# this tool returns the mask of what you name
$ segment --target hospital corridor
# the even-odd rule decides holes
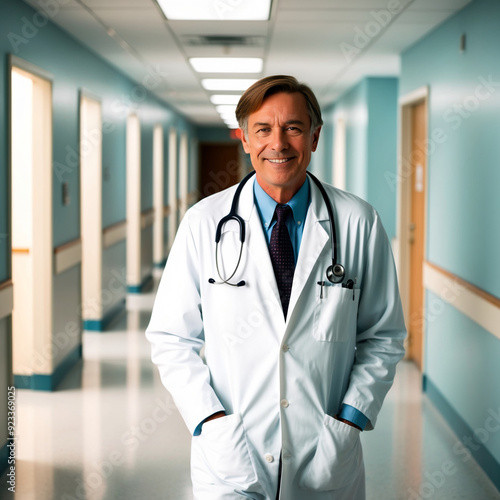
[[[0,0],[0,451],[0,499],[43,500],[500,500],[500,128],[500,2],[494,0],[47,0]]]

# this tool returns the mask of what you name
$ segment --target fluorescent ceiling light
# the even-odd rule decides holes
[[[200,0],[156,0],[168,20],[230,20],[267,21],[270,17],[271,0],[234,0],[224,1],[218,0],[214,1]]]
[[[216,109],[219,114],[230,114],[234,115],[236,111],[236,106],[232,105],[219,105],[215,107],[217,108]]]
[[[260,58],[243,58],[221,57],[197,57],[188,59],[195,71],[202,73],[258,73],[262,72],[263,64],[263,60]]]
[[[230,128],[239,128],[239,124],[235,121],[227,120],[223,120],[226,125]]]
[[[215,94],[217,95],[212,95],[210,98],[211,102],[215,105],[237,105],[241,97],[241,95],[233,95],[225,94],[227,95]]]
[[[254,83],[258,80],[252,79],[203,79],[201,82],[202,86],[207,90],[216,91],[244,91]]]

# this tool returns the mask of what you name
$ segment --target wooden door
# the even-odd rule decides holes
[[[411,172],[410,249],[410,313],[409,336],[409,355],[421,370],[423,369],[423,344],[424,306],[423,271],[425,235],[425,223],[426,163],[426,104],[423,102],[412,107],[412,117],[411,121],[412,133]]]
[[[240,152],[238,143],[232,144],[200,144],[199,183],[199,195],[200,199],[220,191],[239,182],[240,178]]]

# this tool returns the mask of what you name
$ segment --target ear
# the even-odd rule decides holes
[[[311,148],[312,152],[315,152],[317,148],[320,134],[321,130],[321,126],[320,126],[314,131],[312,139],[312,146]]]
[[[245,152],[245,153],[249,154],[250,152],[250,148],[246,138],[245,135],[244,131],[242,129],[238,129],[240,130],[240,136],[243,148]]]

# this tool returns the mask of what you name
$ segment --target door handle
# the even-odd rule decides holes
[[[413,244],[415,241],[414,233],[416,228],[416,224],[414,223],[410,223],[409,227],[410,237],[409,235],[409,240],[410,244]]]

